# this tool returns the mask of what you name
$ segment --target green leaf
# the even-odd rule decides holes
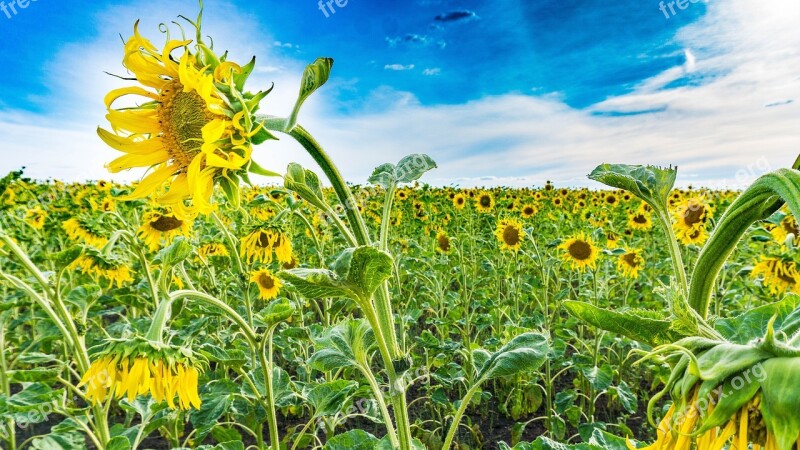
[[[537,369],[545,362],[549,348],[547,338],[541,334],[530,332],[517,336],[493,354],[482,366],[478,378],[484,380],[515,375],[520,373],[533,371]]]
[[[765,376],[761,383],[762,400],[761,405],[761,411],[767,427],[776,438],[778,450],[791,450],[800,433],[800,416],[797,412],[797,407],[800,403],[800,391],[797,387],[800,382],[800,358],[773,358],[763,363],[763,367]]]
[[[182,236],[177,236],[169,246],[159,251],[155,257],[153,262],[157,264],[163,264],[165,269],[169,269],[183,261],[191,255],[193,251],[193,247],[189,240]]]
[[[70,432],[66,433],[51,433],[46,436],[39,437],[31,441],[31,448],[38,450],[78,450],[85,449],[86,447],[85,437],[79,432]]]
[[[660,313],[652,312],[643,312],[632,310],[613,311],[600,308],[585,302],[573,301],[565,301],[563,305],[571,315],[587,323],[600,329],[622,335],[631,339],[653,346],[669,344],[685,337],[672,329],[672,320],[658,319],[652,317]],[[648,313],[648,318],[642,315]]]
[[[744,344],[756,339],[762,338],[766,334],[768,325],[771,319],[776,315],[775,327],[776,331],[783,331],[790,336],[794,334],[800,326],[800,296],[793,294],[789,294],[781,301],[753,308],[736,317],[717,320],[714,326],[726,339],[735,343]]]
[[[205,343],[198,348],[198,353],[206,357],[209,361],[224,365],[231,368],[238,368],[244,366],[247,362],[248,358],[246,354],[243,350],[235,349],[224,349],[211,343]]]
[[[110,440],[107,444],[106,449],[109,450],[131,450],[131,443],[126,437],[122,436],[116,436]]]
[[[102,290],[98,285],[92,284],[85,284],[77,287],[71,290],[64,298],[65,301],[83,310],[87,309],[89,304],[96,302],[102,295]]]
[[[609,388],[611,385],[613,374],[611,367],[604,364],[602,368],[596,366],[589,368],[585,368],[582,372],[593,388],[598,391],[603,391]]]
[[[257,325],[270,328],[291,318],[295,311],[294,305],[287,299],[278,299],[269,303],[266,308],[257,313],[255,320]]]
[[[280,173],[274,172],[264,168],[251,158],[250,163],[249,161],[248,171],[255,174],[268,177],[281,177]],[[269,139],[277,139],[269,133],[266,129],[262,128],[257,135],[253,137],[253,143],[257,145]],[[263,138],[256,139],[260,136],[258,135],[264,135]]]
[[[10,382],[16,383],[33,382],[51,382],[56,380],[62,370],[61,368],[48,368],[39,367],[35,368],[22,370],[12,370],[7,372]]]
[[[314,418],[336,415],[341,412],[347,402],[358,387],[358,383],[350,380],[336,380],[316,385],[305,393],[305,397],[314,409]]]
[[[623,189],[637,196],[658,210],[665,212],[669,193],[674,185],[677,173],[676,169],[670,168],[666,169],[652,166],[640,166],[617,164],[603,164],[594,169],[589,178],[615,188]]]
[[[375,339],[373,331],[365,319],[346,321],[330,329],[319,339],[315,343],[318,349],[309,360],[309,366],[317,370],[325,372],[347,367],[353,367],[366,364],[368,360],[368,356],[375,346]]]
[[[390,163],[386,163],[379,166],[374,170],[368,181],[373,184],[382,186],[384,189],[388,189],[392,186],[402,183],[407,183],[415,181],[422,177],[425,173],[437,167],[433,159],[427,155],[423,154],[413,154],[407,156],[400,160],[396,166]]]
[[[427,172],[437,167],[437,166],[433,159],[424,154],[413,154],[402,158],[395,168],[395,175],[397,183],[409,183],[417,180]]]
[[[328,440],[323,448],[325,450],[375,450],[379,440],[374,436],[362,430],[357,429],[335,436]]]
[[[232,382],[227,380],[216,380],[208,383],[205,390],[201,393],[200,397],[202,402],[200,409],[191,413],[190,418],[191,423],[197,430],[198,442],[201,442],[210,432],[220,417],[229,412],[234,399],[238,393],[238,386]]]
[[[619,385],[615,389],[618,397],[624,409],[628,412],[632,414],[636,412],[638,408],[638,400],[635,394],[631,391],[629,386],[625,381],[621,381]]]
[[[364,246],[343,251],[333,265],[334,270],[316,269],[294,269],[280,272],[279,277],[287,282],[288,286],[307,298],[318,298],[325,297],[338,298],[345,297],[364,302],[368,302],[380,284],[392,275],[393,266],[392,257],[387,253],[368,246]]]

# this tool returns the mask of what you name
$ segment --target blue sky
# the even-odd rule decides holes
[[[382,1],[352,0],[328,7],[312,0],[206,1],[204,32],[213,36],[217,50],[229,49],[234,60],[245,61],[255,54],[259,62],[250,87],[256,91],[275,83],[275,91],[262,105],[269,114],[282,115],[290,110],[303,66],[320,55],[336,59],[332,81],[304,107],[301,119],[334,156],[351,182],[363,181],[373,167],[412,152],[430,153],[441,166],[427,180],[437,184],[486,185],[536,185],[550,179],[565,185],[588,185],[584,175],[601,162],[676,164],[681,167],[681,182],[738,187],[767,170],[790,164],[800,149],[800,33],[796,32],[800,8],[794,0],[713,0],[674,6],[675,15],[654,0],[436,0]],[[76,180],[110,178],[102,166],[116,155],[95,137],[96,125],[104,125],[102,97],[107,89],[127,85],[103,72],[123,74],[120,36],[129,37],[134,20],[142,19],[140,30],[155,42],[163,41],[157,24],[174,20],[178,14],[196,15],[195,1],[73,1],[31,0],[26,8],[0,15],[0,59],[5,62],[0,77],[0,172],[26,165],[30,176]],[[292,159],[313,166],[291,142],[280,141],[256,149],[258,162],[279,171]],[[132,171],[116,178],[133,179],[143,174]]]

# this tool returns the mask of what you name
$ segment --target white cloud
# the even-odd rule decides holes
[[[423,70],[423,75],[428,76],[435,76],[440,74],[442,69],[438,68],[427,68]]]
[[[791,164],[800,151],[800,135],[796,132],[800,113],[800,34],[796,30],[800,4],[779,0],[731,0],[727,2],[709,2],[706,18],[679,31],[674,40],[685,49],[685,62],[641,83],[632,93],[608,99],[584,111],[567,107],[558,95],[506,95],[486,98],[459,105],[424,106],[411,93],[380,87],[369,97],[366,108],[354,115],[342,116],[333,105],[336,88],[345,89],[349,80],[334,80],[305,104],[300,120],[319,139],[350,181],[363,182],[375,166],[415,152],[429,153],[440,165],[424,179],[437,184],[488,185],[533,185],[549,179],[561,184],[588,185],[585,175],[601,162],[641,164],[679,165],[681,184],[721,183],[738,188],[767,170]],[[138,11],[148,11],[148,17],[170,18],[179,12],[178,4],[149,1],[108,11],[97,28],[109,31],[96,42],[70,45],[55,60],[52,71],[53,89],[68,96],[44,118],[6,110],[0,114],[1,172],[28,164],[30,176],[75,179],[107,177],[101,165],[116,155],[94,136],[95,125],[104,123],[101,99],[110,87],[126,84],[103,75],[102,70],[117,70],[121,51],[113,33],[129,30],[131,23],[116,17],[135,18]],[[247,60],[254,53],[281,72],[263,70],[254,74],[251,86],[268,87],[273,80],[277,87],[264,103],[267,110],[278,115],[290,111],[304,63],[276,56],[272,45],[258,46],[257,42],[275,42],[274,38],[216,41],[217,48],[229,48],[234,59]],[[257,147],[254,155],[263,166],[281,171],[290,160],[314,167],[298,145],[286,138]],[[234,26],[208,20],[205,32],[219,37],[263,34],[262,28],[245,14],[239,14]],[[65,63],[80,50],[82,64]],[[398,64],[385,66],[387,70],[414,68]],[[140,29],[153,31],[153,21]],[[696,83],[678,83],[687,76]],[[663,111],[649,114],[630,114],[643,111]],[[229,14],[237,13],[227,5]]]
[[[388,64],[384,66],[385,71],[386,70],[397,71],[405,71],[414,69],[415,65],[413,64],[406,65],[398,64]]]

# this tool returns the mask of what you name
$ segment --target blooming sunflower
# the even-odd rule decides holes
[[[125,397],[131,403],[136,397],[149,393],[157,403],[166,402],[169,408],[187,410],[193,407],[198,410],[202,404],[198,394],[198,383],[200,371],[196,363],[186,356],[192,352],[187,349],[175,350],[162,344],[149,343],[142,345],[141,342],[127,343],[117,342],[108,350],[103,351],[92,363],[89,369],[83,376],[78,387],[86,386],[86,397],[92,404],[100,404],[111,398],[119,399]],[[174,400],[178,397],[177,406]]]
[[[450,252],[452,248],[451,243],[451,239],[444,230],[440,230],[436,236],[436,245],[435,250],[440,253],[444,253],[445,254]]]
[[[707,238],[706,224],[707,220],[711,218],[713,211],[710,205],[699,197],[692,197],[679,203],[673,213],[673,226],[677,239],[684,244],[702,244]]]
[[[644,259],[642,256],[642,251],[639,249],[626,249],[626,252],[618,257],[617,264],[618,270],[626,277],[632,279],[636,279],[640,271],[644,265]]]
[[[139,33],[137,21],[132,36],[125,43],[123,65],[141,85],[113,90],[104,98],[112,131],[98,128],[98,134],[105,143],[126,154],[107,164],[107,168],[114,173],[133,168],[152,167],[153,171],[143,179],[127,198],[145,198],[165,187],[169,190],[157,200],[163,205],[172,207],[181,217],[212,211],[211,198],[215,183],[223,184],[227,192],[238,192],[239,179],[246,176],[246,171],[264,171],[251,161],[252,146],[271,137],[260,125],[253,123],[252,114],[257,110],[259,101],[268,93],[250,94],[241,90],[254,65],[254,59],[244,67],[226,60],[226,55],[218,56],[201,39],[201,31],[198,26],[194,54],[189,48],[192,40],[168,40],[161,51]],[[130,95],[150,100],[138,106],[115,109],[111,107],[119,98]]]
[[[461,193],[459,193],[454,195],[453,200],[452,198],[453,206],[458,210],[463,210],[466,205],[466,197]]]
[[[25,221],[34,228],[40,231],[44,226],[47,215],[45,211],[38,207],[31,209],[29,209],[26,213]]]
[[[265,264],[270,263],[273,259],[273,253],[279,262],[286,264],[291,263],[293,250],[291,241],[287,235],[279,229],[271,227],[260,227],[251,232],[241,240],[240,249],[241,255],[249,262],[257,261]]]
[[[565,261],[571,264],[572,268],[582,271],[588,267],[592,269],[596,268],[596,262],[600,252],[591,239],[586,237],[584,233],[581,233],[569,239],[558,247],[564,251],[563,256]]]
[[[160,211],[154,210],[146,212],[142,219],[142,224],[138,229],[137,234],[142,241],[146,244],[151,251],[157,250],[162,242],[169,244],[176,236],[186,236],[190,234],[192,226],[191,220],[187,218],[185,219],[178,218],[172,211]]]
[[[501,250],[509,250],[515,252],[519,251],[523,240],[526,234],[522,228],[522,224],[519,220],[513,219],[503,219],[500,220],[494,233],[501,245]]]
[[[781,295],[790,290],[794,290],[794,288],[800,280],[800,274],[797,269],[795,262],[777,257],[761,257],[760,261],[755,265],[751,273],[752,278],[763,276],[763,283],[764,287],[768,288],[773,295]]]
[[[259,291],[259,298],[263,300],[270,300],[277,297],[281,287],[283,286],[282,282],[268,270],[263,269],[253,272],[251,275],[250,281],[257,284]]]
[[[528,219],[534,216],[537,212],[537,211],[536,207],[530,204],[524,204],[521,210],[521,213],[523,218]]]
[[[495,206],[495,201],[494,197],[490,192],[486,191],[481,191],[475,198],[475,205],[478,212],[485,213],[491,212]]]
[[[630,211],[628,215],[628,225],[631,229],[645,231],[651,229],[653,225],[650,213],[640,208],[639,209]]]

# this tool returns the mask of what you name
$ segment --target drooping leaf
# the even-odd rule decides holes
[[[314,418],[328,416],[332,416],[342,411],[345,405],[359,385],[356,382],[348,380],[336,380],[315,385],[305,393],[305,397],[314,409]]]
[[[660,313],[652,312],[645,316],[639,311],[631,310],[613,311],[600,308],[586,302],[570,301],[565,301],[563,305],[571,315],[591,325],[603,330],[622,335],[631,339],[654,346],[673,343],[683,337],[672,328],[672,321],[663,314],[661,319],[653,318]]]
[[[665,208],[669,194],[675,182],[677,170],[672,168],[662,168],[651,166],[641,166],[618,164],[602,164],[593,170],[589,178],[615,188],[623,189],[635,195],[655,208]]]
[[[373,435],[362,430],[356,429],[335,436],[326,442],[323,450],[374,450],[377,446],[379,440]]]
[[[791,337],[800,327],[800,295],[790,294],[780,301],[751,309],[736,317],[719,319],[714,325],[717,330],[728,340],[735,343],[744,344],[756,339],[762,338],[767,333],[767,326],[771,319],[776,315],[775,327],[776,331],[782,331]]]
[[[484,380],[515,375],[519,373],[534,371],[540,367],[546,360],[549,347],[547,338],[541,334],[530,332],[517,336],[498,350],[484,363],[479,372],[478,378]]]

